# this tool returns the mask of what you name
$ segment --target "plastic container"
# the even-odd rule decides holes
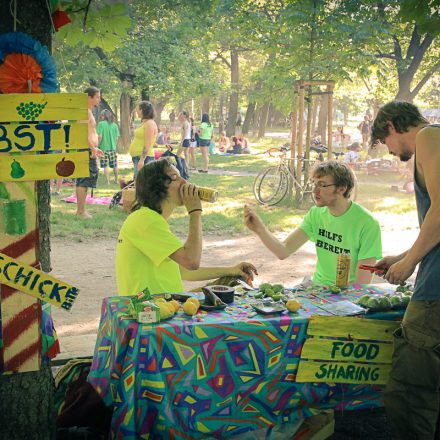
[[[10,235],[21,235],[27,233],[26,205],[26,200],[22,199],[18,200],[10,200],[2,199],[0,201],[2,221],[2,228],[5,234]]]

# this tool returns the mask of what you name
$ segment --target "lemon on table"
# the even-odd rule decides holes
[[[159,306],[160,312],[160,318],[162,319],[166,319],[171,317],[175,314],[175,310],[173,305],[166,302],[161,302],[161,301],[156,304]]]
[[[291,312],[295,312],[299,310],[301,308],[301,304],[298,300],[294,299],[291,299],[287,301],[286,304],[287,309]]]
[[[168,303],[171,304],[174,308],[175,312],[177,312],[178,311],[180,307],[180,303],[176,300],[172,300]]]
[[[192,316],[196,314],[198,310],[199,307],[198,306],[195,302],[189,299],[184,303],[183,308],[184,313],[190,316]]]
[[[200,306],[200,303],[198,299],[194,297],[191,297],[187,299],[186,302],[192,302],[197,306],[197,310]]]

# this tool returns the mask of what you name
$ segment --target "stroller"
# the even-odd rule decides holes
[[[178,156],[172,152],[174,148],[170,145],[167,145],[167,151],[160,157],[169,157],[174,159],[176,168],[179,170],[180,174],[185,180],[189,180],[189,176],[187,166],[185,159]],[[133,189],[135,184],[134,180],[127,182],[121,180],[121,190],[115,193],[109,205],[109,209],[113,209],[115,206],[119,205],[122,198],[122,191],[128,189]]]

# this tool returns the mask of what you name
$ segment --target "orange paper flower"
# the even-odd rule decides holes
[[[43,76],[41,67],[33,57],[29,55],[20,53],[10,53],[5,56],[4,61],[0,66],[0,91],[3,93],[28,93],[28,80],[32,81],[31,93],[42,93],[40,82]]]

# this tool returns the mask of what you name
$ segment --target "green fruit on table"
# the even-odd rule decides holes
[[[399,285],[396,289],[395,291],[397,292],[401,292],[399,293],[406,291],[407,289],[408,288],[404,285]]]
[[[274,301],[278,301],[284,296],[280,293],[274,293],[272,297],[272,298]]]
[[[411,297],[413,293],[413,291],[409,290],[405,290],[407,291],[403,292],[403,295],[406,296]]]
[[[341,291],[341,289],[339,287],[335,286],[330,286],[330,291],[333,293],[340,293]]]
[[[363,306],[367,307],[368,302],[370,299],[371,298],[370,295],[364,295],[360,298],[359,303],[360,304]]]
[[[404,305],[408,305],[411,299],[411,296],[406,295],[408,296],[403,296],[402,299],[402,304]]]
[[[402,304],[402,299],[398,296],[393,296],[393,298],[392,296],[390,300],[392,305],[393,306],[398,306]]]
[[[274,289],[269,288],[265,290],[265,292],[266,296],[273,297],[273,295],[276,293],[272,290]]]
[[[391,303],[388,297],[383,297],[379,299],[379,303],[381,308],[387,308],[391,307]]]
[[[259,292],[253,296],[255,297],[253,298],[259,299],[263,297],[264,293],[265,292]]]
[[[264,283],[260,285],[259,290],[263,292],[265,292],[265,290],[271,288],[271,284],[267,283]]]
[[[284,286],[280,284],[276,284],[272,287],[274,291],[274,292],[279,293],[283,293],[284,291]]]
[[[368,300],[367,307],[370,308],[378,308],[379,306],[379,301],[378,299],[373,297]]]

